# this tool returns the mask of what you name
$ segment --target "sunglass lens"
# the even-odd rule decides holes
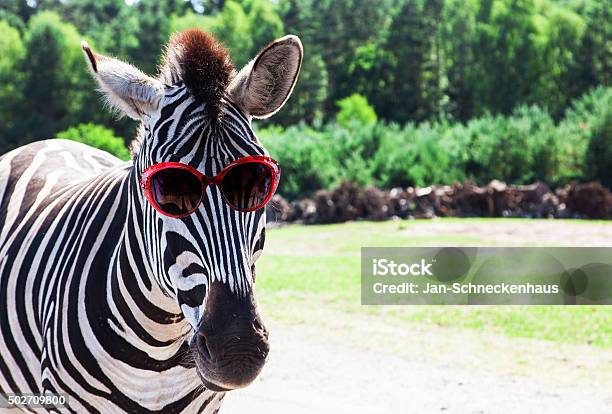
[[[171,215],[180,216],[186,215],[192,212],[197,206],[202,196],[203,187],[198,177],[188,171],[175,168],[168,168],[155,173],[150,180],[150,185],[151,193],[158,207],[164,212]]]
[[[236,166],[227,172],[223,179],[221,187],[227,202],[234,208],[238,210],[250,210],[262,207],[263,203],[272,191],[273,176],[271,168],[265,164],[254,162],[247,162]]]

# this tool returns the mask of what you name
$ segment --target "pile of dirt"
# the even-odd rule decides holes
[[[538,182],[528,185],[509,185],[493,179],[487,186],[481,187],[469,182],[447,186],[441,186],[396,188],[386,191],[370,186],[363,188],[355,184],[346,182],[331,191],[321,190],[315,193],[313,197],[291,202],[276,194],[267,208],[269,220],[279,222],[300,222],[308,224],[323,223],[336,223],[359,219],[382,220],[394,218],[473,217],[571,218],[584,218],[601,219],[612,218],[612,195],[608,189],[596,182],[566,185],[553,191],[544,182]]]

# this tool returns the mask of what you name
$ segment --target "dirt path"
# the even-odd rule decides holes
[[[255,413],[418,413],[582,413],[587,414],[612,413],[612,352],[591,347],[560,345],[542,341],[514,339],[468,331],[456,331],[446,328],[407,325],[404,333],[393,339],[397,349],[390,349],[382,340],[386,332],[371,327],[363,331],[345,330],[351,333],[340,342],[329,333],[316,332],[311,329],[272,323],[273,347],[269,361],[260,377],[247,389],[229,393],[221,412],[227,414],[244,412]]]

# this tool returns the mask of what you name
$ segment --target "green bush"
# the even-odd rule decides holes
[[[452,146],[448,144],[442,135],[443,127],[437,127],[427,124],[423,124],[418,127],[410,124],[402,129],[393,124],[384,128],[384,133],[381,134],[380,145],[373,159],[373,172],[377,185],[385,188],[400,186],[404,187],[408,185],[424,186],[434,184],[443,184],[463,181],[464,177],[463,172],[457,169],[457,161],[452,151]]]
[[[609,149],[601,148],[602,142],[593,142],[594,133],[606,123],[605,118],[609,115],[609,111],[612,106],[612,88],[599,87],[594,89],[572,103],[572,108],[568,110],[564,118],[557,127],[559,138],[560,167],[558,176],[555,180],[559,183],[564,183],[573,180],[599,180],[604,184],[606,180],[600,179],[595,171],[603,171],[600,169],[593,169],[588,166],[598,157],[592,152],[597,148],[604,151]]]
[[[609,188],[612,188],[612,107],[607,106],[601,116],[594,120],[591,126],[590,139],[586,155],[586,160],[585,165],[587,178],[593,180],[597,180]]]
[[[377,122],[377,117],[376,113],[373,107],[370,105],[365,97],[359,94],[354,94],[336,102],[336,104],[340,109],[336,116],[336,121],[341,125],[345,127],[350,127],[352,123],[357,123],[363,125],[369,125]]]
[[[99,125],[90,123],[86,124],[81,124],[70,128],[57,134],[57,138],[66,139],[86,144],[105,151],[125,161],[130,159],[130,153],[124,143],[123,139],[115,136],[111,130]]]
[[[274,127],[260,131],[263,143],[267,146],[271,154],[281,162],[283,171],[280,193],[290,199],[307,196],[319,189],[332,188],[344,180],[364,185],[373,184],[382,188],[447,184],[469,180],[483,186],[493,179],[520,184],[541,180],[555,186],[571,180],[598,180],[608,186],[612,186],[612,173],[608,172],[612,161],[612,88],[598,88],[574,103],[573,108],[560,123],[556,124],[547,111],[538,107],[519,107],[510,116],[486,115],[463,124],[444,121],[438,123],[400,126],[381,122],[361,122],[358,117],[347,117],[347,122],[332,123],[316,128],[300,125],[285,129]]]
[[[334,186],[338,185],[343,181],[350,181],[362,185],[372,184],[371,160],[379,145],[379,129],[384,126],[373,123],[368,125],[359,123],[358,126],[354,123],[347,127],[340,124],[329,124],[323,128],[324,143],[322,150],[327,151],[333,156],[336,162],[337,170],[334,174],[334,178],[331,183]]]
[[[355,129],[346,128],[338,124],[329,124],[318,130],[304,126],[295,126],[284,130],[277,127],[259,131],[260,138],[273,157],[279,160],[282,170],[282,178],[279,193],[291,199],[307,196],[319,189],[333,188],[345,180],[363,185],[372,184],[387,188],[396,186],[417,185],[423,186],[435,183],[463,181],[463,173],[454,166],[455,159],[450,151],[452,146],[445,147],[444,142],[439,139],[438,131],[427,125],[418,128],[412,125],[402,129],[395,124],[376,123]]]
[[[338,164],[332,153],[326,149],[326,138],[324,134],[312,128],[302,125],[290,127],[285,130],[275,127],[259,131],[259,137],[270,153],[272,157],[278,160],[281,165],[282,179],[278,190],[280,194],[290,199],[294,199],[310,194],[319,189],[326,188],[330,186],[339,170]]]
[[[494,179],[514,183],[528,183],[536,180],[551,181],[557,174],[558,139],[552,118],[544,111],[536,107],[521,107],[508,117],[488,115],[471,121],[467,124],[467,133],[469,137],[468,149],[470,153],[470,157],[465,164],[466,175],[481,185]]]

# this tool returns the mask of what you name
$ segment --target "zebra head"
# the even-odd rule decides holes
[[[95,53],[84,43],[83,48],[93,74],[111,106],[140,122],[138,137],[132,145],[133,158],[132,187],[138,186],[132,201],[139,218],[139,236],[142,240],[144,260],[163,292],[175,299],[190,327],[189,345],[200,377],[207,388],[221,391],[247,386],[261,371],[269,350],[267,331],[258,312],[254,297],[255,263],[263,248],[265,231],[265,209],[243,212],[232,209],[225,201],[218,186],[208,184],[198,207],[186,217],[174,218],[159,213],[145,198],[138,183],[144,171],[158,163],[177,162],[188,165],[207,177],[213,177],[234,161],[249,156],[266,156],[267,152],[252,131],[251,117],[266,118],[279,110],[291,94],[299,73],[303,52],[300,40],[295,36],[286,36],[269,44],[244,68],[236,74],[227,51],[208,34],[193,28],[170,38],[158,78],[149,77],[129,64]]]

